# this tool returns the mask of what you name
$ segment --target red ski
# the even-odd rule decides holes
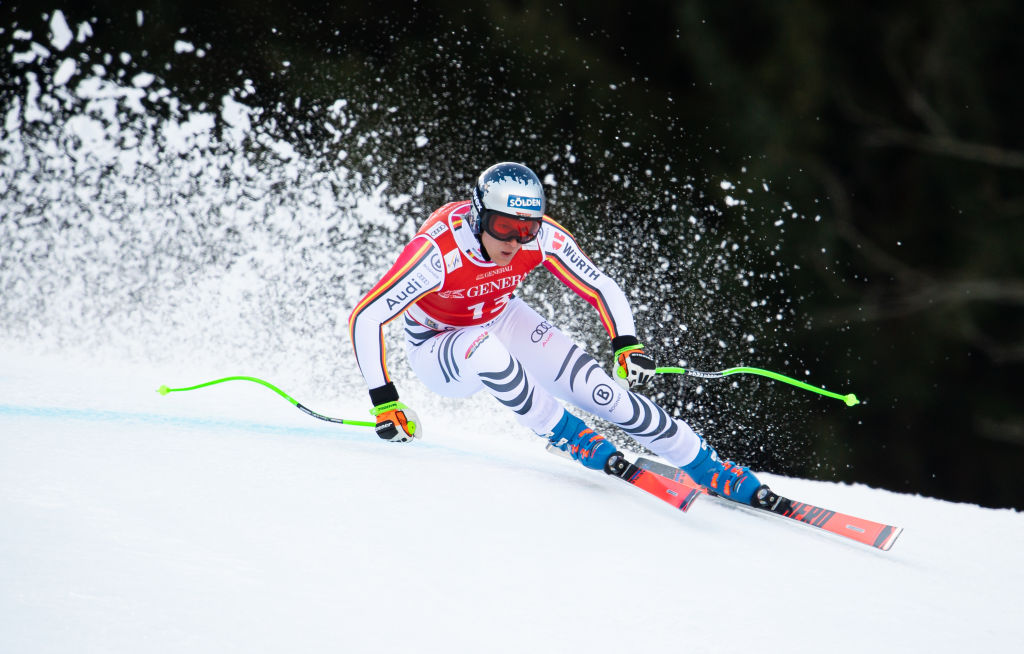
[[[683,480],[670,479],[651,471],[642,469],[631,463],[617,453],[611,457],[606,465],[605,471],[609,474],[618,477],[666,502],[685,513],[693,502],[703,491],[687,477]]]
[[[800,502],[778,495],[766,486],[758,491],[757,505],[745,505],[725,499],[697,485],[685,472],[667,464],[643,458],[638,458],[635,466],[640,469],[660,476],[667,480],[681,483],[735,506],[769,512],[855,541],[887,552],[902,532],[902,528],[841,513],[806,503]]]

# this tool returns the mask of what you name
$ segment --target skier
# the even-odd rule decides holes
[[[404,315],[406,348],[412,370],[432,390],[446,397],[467,397],[483,389],[515,413],[518,421],[588,468],[610,472],[610,463],[622,457],[615,447],[560,404],[560,399],[608,421],[718,495],[752,505],[761,483],[747,468],[721,461],[713,448],[687,425],[636,391],[654,377],[656,365],[637,338],[631,309],[621,288],[584,254],[572,235],[545,213],[545,195],[539,178],[523,164],[505,162],[489,167],[479,176],[470,200],[451,202],[433,212],[382,279],[359,301],[349,317],[350,334],[359,368],[368,385],[378,437],[396,443],[423,436],[423,425],[410,408],[402,403],[386,366],[383,325]],[[612,341],[614,380],[589,354],[513,293],[526,274],[541,264],[595,308]]]

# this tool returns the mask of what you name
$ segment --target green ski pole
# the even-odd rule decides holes
[[[229,381],[237,380],[255,382],[268,388],[278,394],[304,413],[318,419],[337,424],[371,427],[375,426],[374,422],[351,420],[331,417],[315,412],[301,404],[279,388],[269,382],[258,378],[246,376],[230,376],[187,387],[177,388],[171,388],[162,384],[156,391],[164,396],[174,392],[190,391]]]
[[[828,391],[778,373],[757,368],[745,367],[737,367],[715,372],[705,372],[676,367],[659,367],[654,370],[658,374],[680,374],[700,378],[711,379],[724,377],[733,374],[742,373],[759,375],[789,384],[805,390],[843,401],[849,406],[853,406],[859,403],[858,398],[852,393],[844,395]]]

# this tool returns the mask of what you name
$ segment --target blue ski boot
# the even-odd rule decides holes
[[[610,442],[587,426],[582,420],[565,410],[561,419],[547,437],[552,446],[569,454],[587,468],[598,470],[603,470],[608,459],[617,452],[617,448]]]
[[[718,456],[716,451],[702,439],[701,449],[693,462],[680,468],[695,481],[715,494],[743,504],[755,505],[755,495],[763,484],[746,468],[727,461],[723,463]]]

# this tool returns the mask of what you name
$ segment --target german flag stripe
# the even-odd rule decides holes
[[[355,335],[356,329],[356,324],[366,307],[384,294],[400,284],[408,277],[412,270],[429,255],[434,246],[430,241],[424,238],[419,240],[418,244],[411,248],[407,247],[399,259],[378,283],[362,298],[353,311],[349,319],[350,338],[354,348],[356,343]],[[387,371],[386,362],[386,350],[383,337],[383,331],[382,326],[378,331],[379,344],[381,356],[380,363],[386,379],[390,381]],[[418,300],[433,289],[430,289],[415,299]],[[359,361],[358,350],[355,355]],[[410,246],[415,245],[415,240]]]
[[[554,257],[549,257],[543,264],[565,284],[589,303],[597,310],[602,323],[612,339],[618,336],[617,326],[608,308],[607,301],[601,292],[594,287],[587,284],[578,276]]]
[[[367,305],[398,284],[409,272],[413,268],[424,259],[433,247],[432,243],[425,238],[420,240],[419,246],[411,252],[405,260],[401,257],[385,275],[367,294],[357,305],[353,312],[354,317]]]
[[[396,319],[402,312],[382,323],[378,331],[378,339],[380,350],[380,365],[387,384],[392,381],[389,374],[386,362],[386,347],[384,337],[384,326]],[[410,303],[414,303],[435,289],[429,289],[417,297]]]
[[[543,218],[543,222],[554,227],[563,232],[571,238],[575,239],[572,233],[571,233],[561,225],[549,216],[545,215]]]

